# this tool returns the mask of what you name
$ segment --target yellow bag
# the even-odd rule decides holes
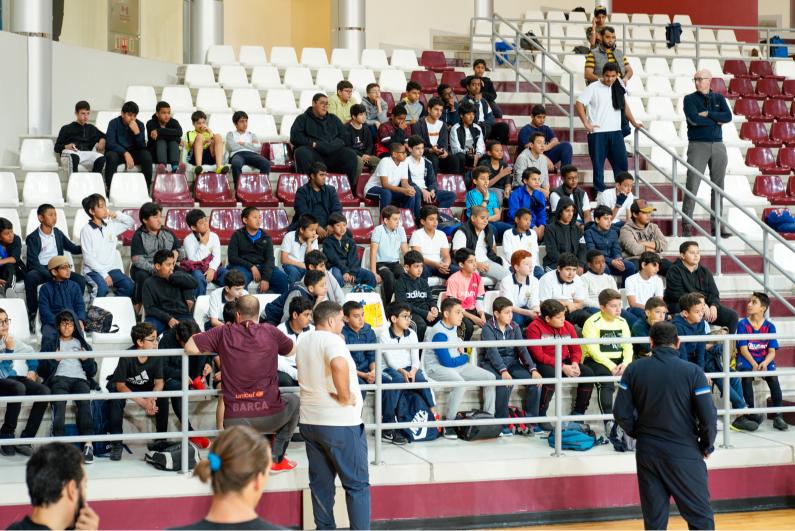
[[[384,325],[384,316],[379,303],[365,303],[361,301],[364,307],[364,321],[374,329],[378,328]]]

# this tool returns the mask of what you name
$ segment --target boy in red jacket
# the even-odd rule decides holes
[[[527,339],[577,338],[577,334],[572,324],[565,320],[565,308],[559,300],[549,299],[540,304],[540,318],[533,320],[527,329],[525,334]],[[562,372],[564,377],[593,377],[593,373],[588,367],[581,365],[582,357],[582,351],[580,345],[562,345]],[[529,352],[543,378],[553,378],[555,374],[555,348],[553,344],[546,346],[529,346]],[[583,383],[578,385],[572,414],[584,414],[588,406],[593,388],[593,383]],[[554,384],[546,384],[542,386],[539,408],[539,416],[544,416],[555,390]],[[548,423],[543,423],[539,426],[546,431],[552,431],[552,425]]]

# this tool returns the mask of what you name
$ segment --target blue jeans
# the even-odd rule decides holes
[[[533,276],[537,279],[540,279],[545,273],[544,269],[540,266],[534,266],[533,272]]]
[[[522,315],[515,312],[513,314],[513,322],[517,324],[523,330],[531,323],[532,319],[530,316]]]
[[[495,238],[501,241],[502,235],[504,232],[513,228],[514,228],[514,225],[503,221],[497,221],[491,222],[489,224],[495,236]]]
[[[416,220],[418,219],[422,198],[421,194],[416,192],[414,196],[409,196],[400,192],[396,192],[377,186],[376,186],[369,189],[366,195],[367,198],[379,201],[379,209],[381,210],[389,205],[394,205],[401,208],[410,209],[414,215]],[[418,190],[415,186],[415,192]]]
[[[626,259],[622,259],[625,268],[624,271],[620,271],[610,266],[610,261],[608,258],[606,266],[606,272],[611,275],[617,275],[621,276],[624,281],[630,276],[636,273],[637,269],[634,263]]]
[[[358,270],[350,272],[355,276],[354,284],[365,284],[375,288],[377,284],[373,273],[363,268],[359,268]],[[329,270],[341,287],[345,286],[343,274],[339,268],[333,267]]]
[[[560,163],[562,166],[572,164],[573,150],[571,144],[568,142],[559,142],[556,146],[544,153],[552,162],[554,164]]]
[[[437,189],[435,194],[437,203],[439,208],[450,208],[454,203],[456,199],[456,193],[451,191],[445,190]]]
[[[621,312],[621,316],[627,323],[630,328],[636,322],[638,318],[635,314],[628,310],[622,309]],[[643,318],[645,321],[645,312]]]
[[[423,265],[423,270],[422,277],[427,279],[428,278],[434,276],[444,279],[450,278],[449,276],[457,272],[460,268],[456,265],[451,263],[449,266],[449,273],[445,274],[441,273],[437,268],[432,267],[428,265]]]
[[[283,294],[289,289],[289,283],[287,275],[281,270],[274,267],[269,283],[270,285],[268,293]],[[239,271],[243,275],[247,285],[253,281],[253,277],[249,269],[239,265],[235,265],[230,268]],[[258,264],[258,268],[261,274],[262,274],[264,267]]]
[[[132,297],[134,290],[134,282],[119,269],[115,269],[108,272],[113,284],[114,291],[117,296]],[[97,297],[103,297],[107,296],[109,289],[105,282],[104,278],[98,273],[94,272],[90,272],[86,275],[97,285]]]
[[[298,428],[305,441],[309,470],[309,480],[315,524],[318,530],[337,529],[333,513],[335,489],[335,479],[338,474],[346,495],[346,504],[351,529],[370,529],[370,493],[367,442],[363,423],[356,426],[336,426],[312,425],[301,423]]]
[[[287,277],[290,284],[298,282],[303,278],[306,272],[306,269],[297,267],[297,266],[290,264],[283,264],[282,268]]]
[[[258,169],[261,173],[266,174],[270,173],[271,164],[269,160],[259,154],[249,151],[240,151],[231,155],[229,159],[235,184],[237,185],[243,166],[246,165]]]
[[[168,324],[154,317],[148,316],[143,321],[153,325],[156,329],[158,336],[169,329]],[[192,315],[176,315],[172,316],[179,321],[188,320],[193,320]]]
[[[405,378],[396,369],[390,368],[384,368],[382,373],[392,378],[392,383],[406,383]],[[421,394],[423,398],[430,407],[435,407],[435,403],[430,388],[414,390]],[[384,418],[384,422],[396,422],[396,410],[387,410],[384,405],[382,409]],[[418,369],[415,376],[415,382],[419,383],[428,382],[422,370]],[[407,371],[411,371],[411,366],[403,368]],[[397,401],[395,401],[395,408],[397,405]]]
[[[207,287],[208,284],[204,273],[198,270],[190,271],[191,276],[197,281],[196,296],[206,295]],[[221,266],[216,272],[215,278],[213,282],[217,287],[223,287],[223,282],[227,272],[225,267]]]
[[[619,172],[628,170],[628,163],[624,139],[621,131],[613,131],[611,132],[601,132],[592,133],[587,135],[589,154],[592,163],[593,171],[593,183],[597,192],[605,191],[604,176],[604,171],[605,159],[609,160],[615,176]]]

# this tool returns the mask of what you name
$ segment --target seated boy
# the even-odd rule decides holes
[[[340,286],[360,284],[366,284],[372,287],[376,286],[375,275],[361,266],[361,259],[358,254],[356,244],[347,228],[347,218],[341,213],[333,213],[329,218],[329,224],[332,232],[323,240],[323,252],[328,260],[330,271]]]
[[[355,151],[358,157],[358,165],[356,175],[360,176],[365,166],[367,167],[369,172],[374,171],[378,164],[380,159],[374,155],[374,149],[372,133],[370,127],[366,126],[367,118],[367,114],[365,106],[361,104],[353,104],[350,109],[350,122],[346,123],[344,127],[347,134],[346,144]],[[357,182],[352,182],[351,186],[355,191]]]
[[[517,250],[511,256],[511,263],[513,274],[505,277],[499,284],[500,296],[511,301],[513,321],[524,329],[532,320],[538,318],[539,304],[539,288],[538,281],[532,274],[533,257],[528,250]]]
[[[522,186],[512,191],[511,195],[508,202],[508,216],[515,218],[518,211],[522,209],[528,210],[531,214],[530,226],[536,230],[539,239],[543,238],[546,224],[547,224],[547,202],[545,194],[545,190],[541,188],[540,173],[537,168],[531,167],[522,172]]]
[[[39,316],[41,323],[41,344],[42,352],[53,352],[57,349],[58,331],[56,327],[55,318],[61,311],[68,310],[77,316],[81,329],[85,326],[86,318],[86,308],[82,293],[77,283],[70,280],[71,266],[65,257],[57,255],[50,259],[47,266],[51,277],[50,281],[42,285],[39,294]]]
[[[229,154],[229,162],[231,166],[235,187],[237,188],[244,165],[254,168],[264,175],[270,175],[271,162],[261,155],[262,143],[258,137],[252,132],[247,130],[248,122],[248,115],[243,111],[237,111],[232,115],[232,120],[235,126],[235,130],[227,132],[226,139],[226,149]]]
[[[514,253],[521,250],[529,252],[532,258],[531,267],[531,273],[537,279],[544,275],[544,270],[539,264],[538,258],[539,254],[538,235],[536,231],[531,228],[532,214],[530,210],[523,208],[519,208],[514,215],[515,227],[504,232],[502,244],[503,256],[511,260]]]
[[[645,318],[644,310],[646,301],[653,297],[663,298],[664,288],[662,280],[658,275],[661,260],[658,254],[650,251],[644,251],[641,255],[639,261],[639,272],[625,279],[625,290],[629,307],[628,311],[641,320]]]
[[[296,298],[304,298],[311,302],[313,308],[319,302],[325,299],[327,289],[325,272],[316,270],[308,271],[304,276],[303,280],[296,283],[291,284],[289,289],[276,299],[267,304],[260,314],[260,322],[266,322],[276,326],[286,321],[290,318],[290,305],[292,300]]]
[[[154,274],[146,280],[143,289],[143,304],[146,315],[145,321],[153,325],[159,334],[170,328],[174,327],[182,320],[192,320],[192,309],[196,299],[191,292],[196,289],[197,283],[191,276],[174,274],[175,260],[171,252],[163,249],[156,252],[154,258]]]
[[[55,153],[60,154],[63,162],[64,156],[68,157],[69,165],[67,174],[78,171],[78,166],[82,166],[88,171],[102,174],[105,162],[104,153],[106,144],[105,135],[93,124],[89,123],[90,117],[90,106],[88,102],[80,100],[75,105],[75,121],[60,128],[54,147]]]
[[[421,96],[422,87],[418,82],[409,80],[407,83],[405,91],[405,96],[402,100],[402,105],[405,106],[407,113],[406,123],[410,126],[414,125],[427,114],[425,107],[420,100]]]
[[[206,295],[208,283],[213,283],[217,286],[222,286],[227,272],[226,268],[221,265],[221,248],[219,236],[210,230],[208,217],[201,209],[192,209],[186,214],[185,221],[192,232],[185,237],[183,244],[185,259],[182,263],[183,267],[187,266],[193,267],[191,274],[198,284],[196,296]]]
[[[472,207],[479,206],[485,208],[488,214],[488,221],[492,231],[498,239],[503,233],[511,228],[511,224],[506,222],[502,221],[502,213],[501,202],[495,193],[489,187],[489,171],[487,167],[483,166],[478,166],[472,170],[473,187],[466,195],[466,213],[468,217],[472,217]]]
[[[605,206],[611,209],[613,216],[613,225],[619,230],[623,224],[631,220],[630,213],[630,207],[635,199],[634,195],[632,191],[634,180],[633,176],[628,172],[619,172],[616,176],[616,186],[613,188],[609,188],[597,194],[596,203],[600,206]]]
[[[405,124],[407,112],[404,105],[400,104],[394,107],[388,120],[380,125],[375,136],[375,153],[380,159],[389,156],[393,151],[392,145],[397,144],[404,146],[410,134],[410,129]]]
[[[553,213],[557,211],[558,207],[558,202],[563,198],[568,198],[574,203],[575,209],[575,222],[580,226],[592,221],[591,210],[591,204],[587,193],[580,185],[580,178],[578,169],[574,165],[561,166],[560,173],[563,181],[560,186],[550,191],[549,198],[550,208]]]
[[[736,344],[739,354],[736,360],[737,371],[775,371],[776,367],[775,363],[776,351],[779,347],[777,339],[755,340],[737,340]],[[775,325],[764,317],[770,306],[770,299],[765,293],[755,292],[751,295],[747,308],[747,316],[738,323],[737,334],[777,334]],[[778,377],[774,376],[764,376],[763,378],[770,390],[771,402],[772,407],[781,407],[783,400]],[[753,384],[754,378],[742,378],[742,384],[743,394],[748,407],[754,408],[754,395]],[[782,412],[774,413],[773,427],[778,430],[787,430],[789,426],[785,421]],[[761,424],[764,418],[761,414],[752,415],[754,421]]]
[[[496,377],[488,370],[469,363],[470,358],[465,352],[465,348],[440,348],[436,349],[426,349],[423,354],[425,366],[431,380],[457,382],[471,380],[492,380]],[[464,317],[464,312],[460,300],[453,297],[448,297],[441,303],[441,319],[432,327],[428,331],[424,341],[438,343],[456,343],[460,341],[457,332]],[[446,420],[455,420],[460,407],[466,388],[462,387],[455,387],[450,390],[447,401]],[[495,399],[496,393],[494,387],[483,387],[483,409],[492,415],[495,411]],[[455,428],[445,427],[443,433],[444,437],[450,439],[457,439]]]
[[[29,321],[34,320],[38,307],[38,287],[50,279],[50,274],[46,267],[51,257],[68,252],[75,256],[83,253],[81,246],[75,244],[57,228],[57,211],[52,204],[42,204],[37,209],[37,216],[40,223],[38,229],[31,232],[25,239],[27,270],[24,274],[24,280]],[[11,223],[4,219],[0,219],[0,244],[6,255],[0,259],[0,288],[10,289],[18,278],[20,271],[25,271],[25,265],[20,258],[21,248],[21,239],[14,235]],[[70,275],[70,280],[76,282],[83,293],[86,286],[85,277],[73,271]],[[83,259],[85,265],[86,258],[84,254]]]
[[[290,283],[298,282],[303,276],[305,272],[304,258],[307,252],[318,249],[318,238],[317,233],[318,223],[316,218],[309,214],[303,214],[299,219],[298,225],[294,231],[289,232],[285,235],[281,245],[281,251],[280,260],[284,271]]]
[[[351,115],[351,109],[354,102],[352,99],[353,87],[352,83],[346,80],[340,80],[337,84],[335,94],[328,98],[328,113],[337,117],[343,124],[347,123]]]
[[[223,311],[224,305],[228,302],[237,300],[244,295],[248,294],[245,288],[246,284],[245,278],[241,272],[237,270],[232,270],[224,277],[223,288],[214,290],[209,297],[209,307],[206,320],[204,326],[205,330],[223,325],[226,321],[223,317]]]
[[[428,111],[427,115],[412,126],[412,135],[416,135],[422,138],[425,150],[423,156],[430,161],[435,172],[439,173],[440,169],[454,173],[456,169],[451,169],[449,154],[449,132],[445,124],[441,119],[444,104],[440,98],[434,97],[428,101],[427,107]]]
[[[470,101],[463,101],[458,108],[459,122],[452,126],[450,130],[450,150],[451,164],[461,172],[467,167],[477,167],[479,161],[485,154],[484,134],[480,126],[475,123],[475,107]]]
[[[307,271],[316,270],[323,272],[326,278],[326,284],[327,290],[326,295],[326,299],[339,305],[343,305],[345,301],[345,295],[340,285],[328,267],[328,260],[321,250],[314,250],[306,253],[304,260],[304,264]]]
[[[375,273],[376,283],[382,283],[382,294],[384,303],[389,304],[393,299],[395,279],[402,274],[402,267],[400,263],[400,256],[406,253],[408,249],[406,234],[404,229],[400,223],[400,210],[396,207],[389,205],[382,210],[382,224],[377,226],[371,235],[370,256],[370,270]]]
[[[705,333],[704,322],[704,313],[702,300],[697,293],[688,293],[681,296],[678,302],[678,306],[680,313],[673,315],[672,322],[676,327],[679,336],[703,336]],[[692,362],[704,369],[706,364],[705,355],[706,346],[704,342],[682,342],[679,348],[680,356],[683,360]]]
[[[546,116],[546,112],[544,106],[539,104],[532,107],[531,112],[531,122],[520,129],[518,135],[519,147],[528,148],[531,141],[532,134],[536,132],[541,132],[544,136],[545,141],[544,152],[545,155],[553,165],[560,163],[562,166],[571,164],[573,151],[570,143],[565,141],[561,142],[556,136],[552,128],[545,124]]]
[[[512,177],[513,169],[505,162],[503,145],[497,141],[492,140],[486,143],[486,150],[488,158],[483,165],[489,169],[489,189],[497,195],[500,205],[503,205],[510,195],[512,186]]]
[[[365,185],[363,191],[365,196],[369,199],[379,201],[380,209],[393,205],[415,211],[415,203],[422,200],[409,181],[408,168],[406,161],[406,146],[402,143],[391,143],[390,148],[390,155],[382,158],[373,174]]]
[[[290,315],[289,319],[279,324],[277,328],[289,338],[297,346],[306,333],[315,329],[311,322],[313,305],[312,301],[304,298],[296,297],[290,301],[288,309]],[[295,360],[295,354],[291,356],[278,356],[278,385],[282,387],[298,386],[297,375],[297,370]]]
[[[451,262],[450,247],[445,233],[437,229],[439,221],[439,211],[437,207],[430,205],[424,205],[420,211],[419,221],[421,228],[413,232],[409,244],[412,250],[420,252],[423,256],[423,275],[426,279],[431,276],[436,276],[445,279],[459,269]]]
[[[153,159],[154,163],[158,165],[158,171],[163,174],[166,170],[177,173],[180,169],[180,153],[183,131],[180,123],[172,117],[170,105],[164,101],[160,101],[156,104],[155,113],[146,124],[147,138],[147,147]],[[184,173],[184,164],[181,169]]]
[[[587,250],[597,249],[603,253],[606,259],[606,270],[609,275],[620,275],[624,280],[636,272],[635,264],[628,260],[623,259],[619,242],[618,232],[613,228],[612,221],[613,216],[609,207],[601,205],[595,208],[593,212],[594,222],[583,232]]]
[[[203,171],[203,165],[216,165],[216,173],[227,174],[229,167],[223,164],[224,152],[224,141],[220,134],[213,133],[207,125],[207,116],[200,109],[192,113],[191,118],[194,129],[186,132],[186,145],[188,152],[187,159],[189,163],[195,166],[194,172],[197,178]]]
[[[346,344],[350,345],[361,344],[374,344],[378,342],[371,326],[364,321],[364,306],[358,301],[348,301],[343,306],[343,318],[345,322],[342,332]],[[375,382],[375,351],[371,350],[365,351],[359,350],[350,352],[356,366],[356,373],[360,384],[371,384]]]
[[[557,268],[544,274],[539,281],[539,300],[544,301],[551,299],[559,300],[566,310],[566,320],[581,327],[590,316],[600,310],[593,307],[587,307],[585,304],[588,294],[582,279],[576,274],[579,263],[577,257],[570,253],[563,253],[558,257]]]
[[[453,235],[452,248],[455,251],[462,248],[472,249],[475,254],[478,272],[484,277],[488,277],[497,283],[510,274],[502,259],[496,253],[495,233],[489,224],[489,214],[485,207],[479,205],[472,207],[472,214],[469,220],[461,225]]]
[[[228,259],[231,268],[240,271],[248,284],[253,281],[258,284],[258,293],[264,293],[270,292],[280,294],[287,290],[289,283],[286,273],[275,267],[273,244],[269,236],[262,228],[262,215],[258,207],[250,206],[244,208],[241,214],[243,226],[232,234],[228,248]]]
[[[481,366],[502,380],[542,378],[525,345],[520,347],[492,347],[486,348],[486,354],[481,361]],[[487,341],[509,341],[522,340],[523,336],[520,326],[515,323],[512,309],[513,305],[512,301],[504,297],[499,297],[494,300],[492,313],[493,317],[489,319],[483,329],[482,340]],[[527,385],[523,408],[527,416],[538,416],[539,392],[540,385]],[[508,386],[498,386],[497,390],[496,410],[495,417],[500,418],[509,418],[508,407],[512,388]],[[510,436],[514,434],[508,426],[504,425],[501,432],[501,436]]]
[[[388,104],[381,98],[380,91],[380,86],[376,83],[369,83],[366,87],[366,94],[362,102],[366,110],[366,123],[374,139],[378,127],[383,123],[387,122]]]
[[[142,301],[142,292],[145,281],[154,273],[153,256],[159,250],[168,250],[173,254],[175,261],[179,261],[183,256],[180,251],[180,242],[176,235],[169,229],[164,226],[162,214],[162,206],[153,202],[148,202],[143,204],[139,210],[139,217],[141,224],[135,232],[132,239],[130,251],[131,257],[130,275],[135,283],[135,290],[133,296],[133,304],[140,305]],[[188,275],[183,272],[177,272],[181,275]]]
[[[467,248],[461,248],[454,253],[454,258],[460,269],[447,279],[445,296],[459,300],[463,309],[463,315],[461,325],[463,329],[463,335],[459,330],[459,334],[466,341],[470,340],[474,332],[475,326],[482,327],[485,323],[485,313],[483,305],[485,290],[481,276],[477,273],[477,263],[474,252]]]
[[[163,358],[145,356],[121,357],[115,370],[107,385],[108,391],[112,393],[144,392],[163,391],[164,385]],[[149,417],[154,416],[156,421],[156,432],[161,433],[168,432],[168,398],[135,398],[131,400],[142,408]],[[132,347],[127,350],[147,350],[156,349],[158,345],[157,331],[151,323],[143,322],[133,326],[131,330]],[[127,399],[110,399],[108,425],[110,434],[123,434],[123,417]],[[110,460],[115,461],[121,460],[124,445],[120,440],[109,444]]]
[[[409,305],[412,313],[411,317],[416,326],[416,332],[418,337],[424,338],[427,327],[432,325],[439,319],[439,312],[427,281],[422,275],[423,269],[423,257],[418,251],[410,250],[404,256],[404,274],[397,279],[395,287],[395,301]]]
[[[14,234],[13,225],[7,218],[0,218],[0,292],[7,297],[7,291],[13,289],[16,282],[23,276],[25,264],[21,259],[22,246],[20,237]],[[47,278],[49,280],[49,272]]]
[[[113,177],[119,165],[123,164],[127,171],[131,170],[135,165],[139,165],[146,181],[147,189],[151,188],[153,171],[151,154],[146,148],[146,139],[144,123],[136,119],[139,111],[138,105],[134,102],[128,100],[122,106],[120,115],[109,122],[107,128],[105,154],[105,163],[104,167],[106,188],[110,190]]]
[[[414,214],[415,218],[419,218],[421,206],[434,203],[441,208],[451,208],[456,200],[456,192],[438,189],[436,172],[430,160],[424,158],[425,142],[419,135],[411,135],[407,144],[411,154],[404,163],[408,168],[409,183],[420,197],[415,203],[415,209]]]
[[[529,148],[524,149],[517,158],[513,169],[514,173],[513,181],[515,186],[521,186],[524,173],[528,168],[532,167],[538,170],[541,178],[541,186],[545,196],[549,196],[549,169],[550,161],[544,154],[544,149],[545,143],[543,134],[537,132],[532,134],[532,138]]]
[[[621,295],[618,291],[611,289],[606,289],[599,294],[599,303],[600,311],[587,319],[583,327],[582,338],[615,338],[617,342],[608,344],[590,344],[584,345],[586,358],[584,364],[590,368],[595,376],[621,376],[633,358],[633,349],[631,343],[621,343],[618,339],[631,337],[629,325],[621,316]],[[612,414],[613,396],[615,386],[613,382],[596,383],[599,399],[600,410],[602,414]]]
[[[649,337],[649,332],[652,325],[658,322],[666,321],[667,315],[667,306],[661,297],[656,296],[648,299],[645,303],[645,314],[643,319],[638,319],[630,325],[630,330],[633,337]],[[651,355],[651,347],[649,343],[633,343],[634,360]]]

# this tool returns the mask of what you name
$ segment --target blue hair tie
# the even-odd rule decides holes
[[[216,472],[221,469],[222,461],[220,456],[212,452],[208,452],[208,459],[210,466],[211,472]]]

